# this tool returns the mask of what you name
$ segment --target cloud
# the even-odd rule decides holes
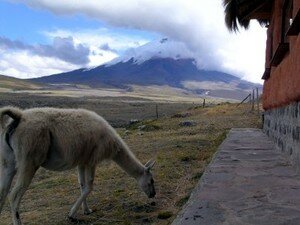
[[[129,48],[136,47],[150,41],[138,35],[128,35],[123,33],[117,29],[97,28],[99,29],[79,29],[68,30],[58,29],[39,32],[45,37],[47,42],[52,44],[36,45],[27,44],[21,41],[8,39],[0,36],[0,74],[8,75],[23,78],[38,77],[72,70],[84,67],[95,67],[110,61]]]
[[[115,51],[121,53],[125,51],[129,48],[136,47],[144,44],[150,41],[152,41],[140,35],[136,34],[128,34],[124,33],[124,31],[117,28],[109,28],[101,27],[103,28],[91,29],[74,29],[70,30],[64,29],[58,29],[47,31],[42,32],[45,36],[49,38],[50,40],[56,37],[73,37],[75,43],[81,43],[87,46],[94,48],[98,48],[102,46],[109,45],[110,49]]]
[[[23,78],[39,77],[73,70],[84,67],[94,67],[112,60],[118,56],[117,53],[111,51],[103,50],[99,47],[90,46],[86,47],[86,44],[76,43],[79,40],[74,41],[73,38],[67,37],[68,38],[55,37],[52,45],[29,45],[19,41],[13,41],[6,38],[0,37],[0,74]]]
[[[35,55],[54,58],[77,65],[84,65],[88,63],[89,59],[90,49],[84,45],[80,44],[75,45],[72,37],[65,37],[63,38],[59,37],[55,37],[52,45],[29,45],[24,43],[20,41],[13,41],[4,37],[0,37],[0,48],[5,49],[17,50],[28,51]]]
[[[112,49],[109,45],[108,43],[104,43],[106,44],[102,44],[100,47],[100,49],[107,51],[116,52],[116,50]]]
[[[7,38],[1,37],[0,35],[0,47],[3,49],[11,49],[15,50],[17,49],[24,50],[29,49],[32,47],[30,46],[25,44],[20,41],[13,41]]]
[[[73,70],[77,68],[77,66],[73,64],[60,60],[56,58],[42,57],[43,56],[34,55],[27,51],[8,51],[0,49],[0,74],[13,76],[20,78],[29,78],[42,76],[59,73],[66,70]]]
[[[221,0],[165,0],[161,1],[155,0],[91,0],[80,1],[66,0],[62,1],[44,0],[14,0],[12,1],[22,3],[32,8],[39,9],[46,9],[58,15],[64,15],[83,14],[88,17],[97,19],[105,22],[113,26],[125,28],[131,28],[155,32],[186,44],[190,50],[199,55],[198,59],[198,63],[202,68],[209,69],[217,69],[232,73],[248,79],[257,81],[263,72],[264,64],[264,48],[266,36],[264,30],[256,23],[251,24],[249,31],[235,35],[229,33],[225,27],[223,9]]]
[[[104,27],[96,29],[74,29],[70,30],[62,29],[58,29],[47,31],[41,32],[50,40],[58,36],[61,37],[73,37],[75,44],[83,44],[84,46],[88,46],[91,51],[89,58],[89,62],[85,67],[94,67],[108,62],[122,54],[130,48],[134,48],[149,42],[150,40],[138,34],[127,34],[122,30],[115,28],[107,28]]]
[[[114,64],[120,62],[124,62],[128,61],[132,58],[134,58],[135,62],[139,64],[154,57],[169,58],[177,59],[180,58],[189,58],[196,59],[197,61],[198,56],[193,52],[189,49],[186,46],[183,42],[174,41],[167,38],[162,38],[162,39],[155,41],[153,41],[141,46],[133,48],[130,48],[124,52],[121,56],[115,59],[108,63],[109,64]]]
[[[39,55],[41,55],[49,57],[56,57],[64,61],[72,63],[72,64],[81,65],[87,64],[89,62],[89,58],[88,57],[90,53],[90,49],[87,47],[81,44],[75,45],[72,37],[60,38],[62,37],[55,37],[52,46],[46,45],[40,45],[35,48],[35,52]]]

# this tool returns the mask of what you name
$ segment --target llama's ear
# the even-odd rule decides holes
[[[156,162],[155,161],[151,159],[152,160],[150,160],[145,164],[145,168],[146,167],[149,172],[150,170],[153,166],[154,166]]]

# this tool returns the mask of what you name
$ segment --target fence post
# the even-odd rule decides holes
[[[255,91],[253,88],[252,93],[252,111],[254,111],[255,99]]]
[[[258,88],[256,88],[257,100],[257,109],[258,115],[260,113],[259,104],[259,95]]]
[[[205,106],[205,99],[203,99],[203,109]]]

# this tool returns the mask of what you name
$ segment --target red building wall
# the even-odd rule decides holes
[[[271,71],[269,79],[264,82],[263,99],[263,106],[265,110],[270,109],[287,105],[293,102],[300,101],[300,39],[299,35],[297,36],[288,36],[287,39],[289,43],[289,50],[284,57],[280,64],[275,67],[271,67]],[[266,67],[270,67],[271,51],[275,51],[281,41],[282,9],[283,0],[274,1],[273,13],[269,28],[268,29],[268,36],[266,54]],[[300,0],[293,0],[293,16],[295,16],[298,11],[300,7]]]

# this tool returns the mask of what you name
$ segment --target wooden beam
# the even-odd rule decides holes
[[[285,55],[289,50],[289,43],[280,43],[277,48],[271,60],[270,65],[273,66],[277,66],[282,60]]]
[[[264,73],[261,79],[265,80],[269,79],[271,71],[271,68],[265,68],[265,69]]]
[[[263,1],[259,0],[261,1],[253,1],[253,2],[250,9],[250,7],[244,12],[242,13],[244,14],[243,19],[270,19],[272,7],[271,2],[273,1],[267,0]],[[270,16],[266,18],[256,18],[255,15],[257,13],[266,13]]]
[[[251,18],[249,19],[267,20],[271,18],[271,12],[254,12],[251,16]]]

